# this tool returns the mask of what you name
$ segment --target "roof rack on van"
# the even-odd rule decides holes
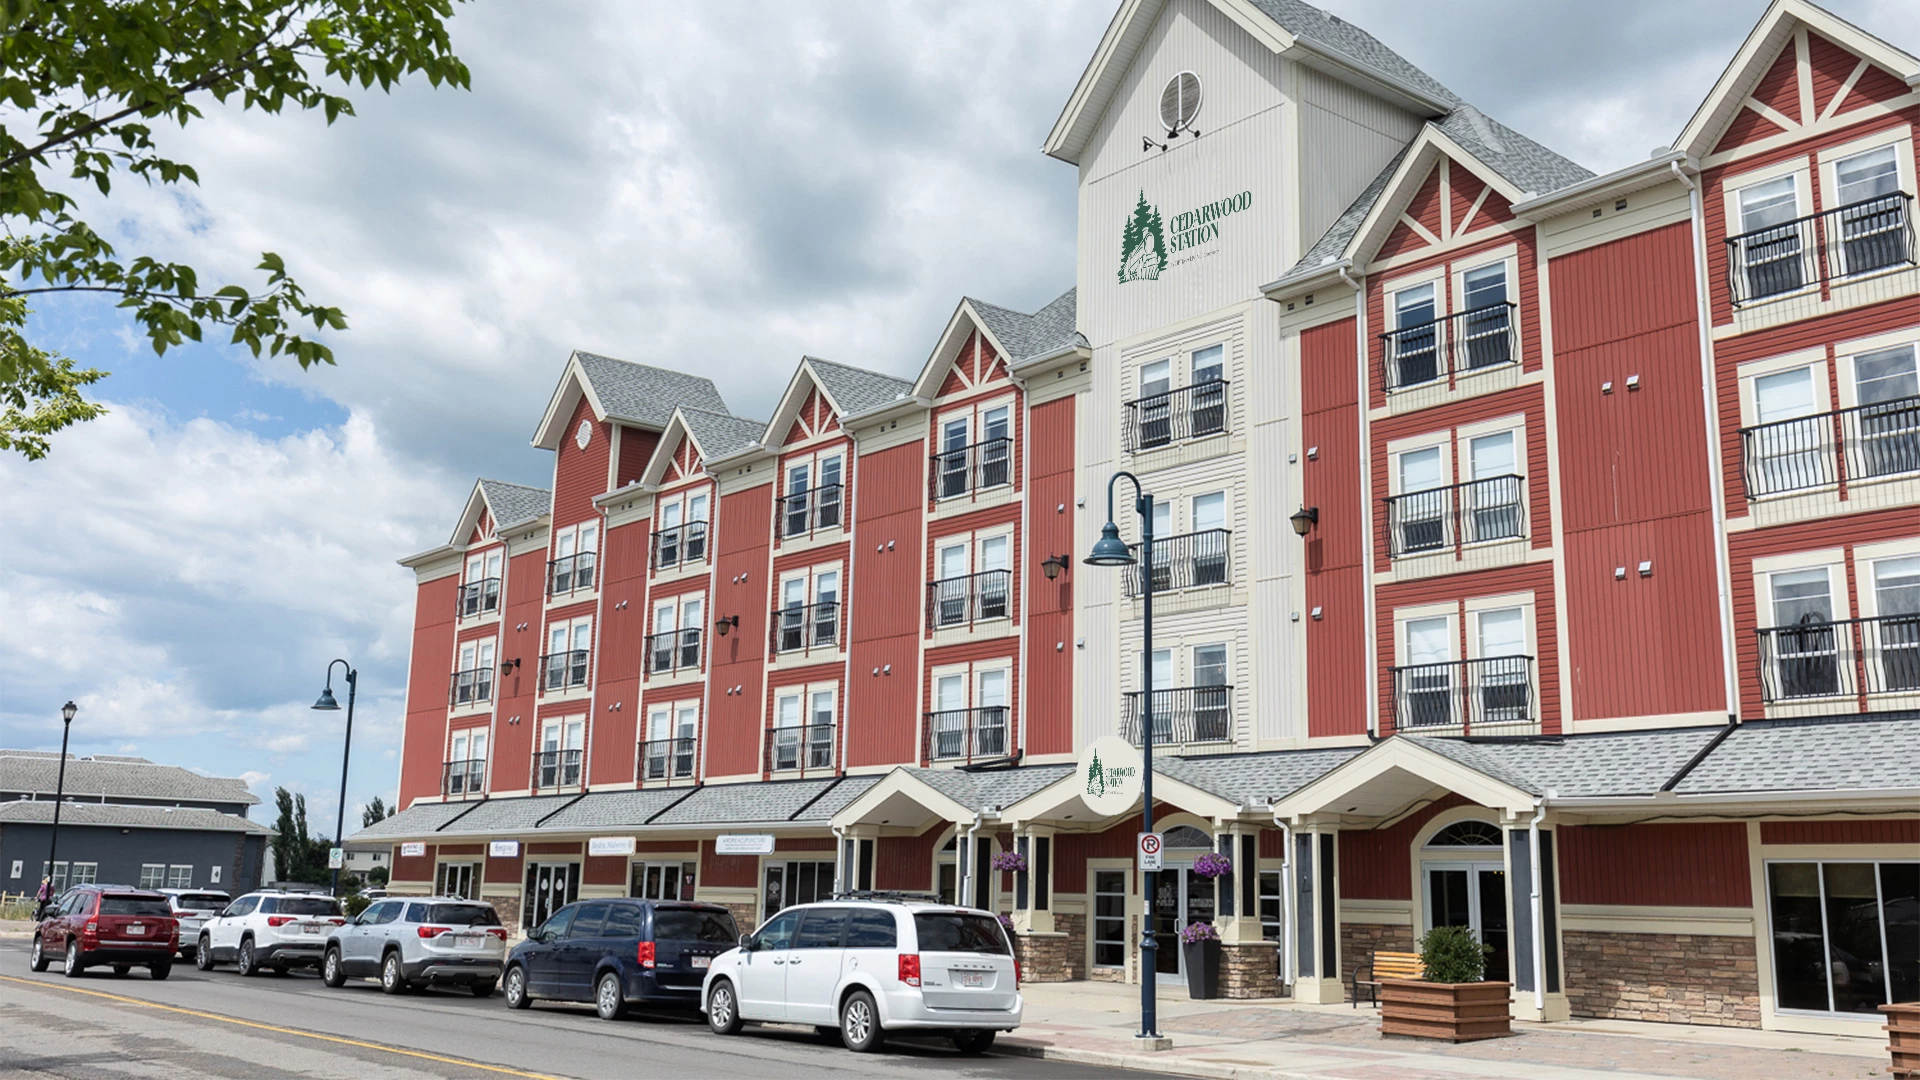
[[[266,883],[263,887],[263,891],[275,891],[293,893],[331,894],[326,886],[303,882],[275,881]]]
[[[941,903],[946,902],[940,897],[930,893],[921,893],[892,890],[849,890],[833,893],[832,900],[871,900],[884,901]]]

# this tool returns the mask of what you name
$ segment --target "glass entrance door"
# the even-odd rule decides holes
[[[1213,923],[1216,911],[1215,884],[1213,880],[1194,873],[1189,866],[1169,866],[1155,875],[1155,895],[1153,927],[1157,947],[1155,956],[1156,972],[1162,980],[1171,982],[1184,980],[1184,955],[1179,930],[1192,922]]]
[[[576,862],[553,864],[529,864],[527,868],[522,908],[522,929],[530,929],[543,923],[553,912],[578,898],[581,864]]]
[[[1441,926],[1461,926],[1469,928],[1477,939],[1490,948],[1484,976],[1486,981],[1506,981],[1511,979],[1507,902],[1506,872],[1502,863],[1425,863],[1426,929]]]

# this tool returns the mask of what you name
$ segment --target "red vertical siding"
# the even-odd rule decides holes
[[[620,460],[616,471],[615,488],[622,487],[641,478],[652,455],[659,442],[660,433],[629,426],[622,426],[620,436]]]
[[[503,663],[517,661],[514,671],[498,683],[495,724],[489,766],[489,791],[525,789],[528,785],[533,745],[537,737],[536,696],[539,679],[539,657],[543,652],[541,633],[544,600],[546,548],[534,548],[509,559],[502,615],[502,635],[497,655]]]
[[[418,881],[431,880],[435,874],[436,856],[436,845],[429,844],[424,847],[423,854],[416,856],[404,856],[399,854],[396,846],[393,857],[391,879],[397,881]]]
[[[611,425],[593,420],[592,408],[583,395],[568,423],[556,455],[553,514],[553,525],[556,530],[598,518],[598,511],[592,504],[593,498],[607,491],[611,450]],[[575,442],[575,432],[583,419],[592,425],[592,437],[584,451]]]
[[[1364,579],[1360,560],[1365,549],[1359,445],[1359,388],[1354,320],[1344,319],[1301,332],[1302,445],[1316,452],[1303,463],[1302,503],[1318,508],[1319,521],[1304,543],[1307,610],[1321,609],[1321,619],[1305,621],[1309,736],[1363,734],[1367,729],[1367,658]]]
[[[847,765],[903,764],[916,761],[918,644],[924,588],[921,561],[925,546],[921,513],[925,500],[925,444],[919,441],[857,457],[858,486],[854,509],[859,545],[853,556],[849,611],[849,657],[845,712]]]
[[[741,622],[726,638],[713,637],[709,658],[708,714],[705,720],[705,775],[737,775],[758,771],[764,690],[762,679],[768,639],[771,586],[768,580],[767,546],[771,528],[773,486],[765,484],[719,497],[713,541],[717,554],[710,607],[713,619],[737,615]],[[739,694],[726,693],[736,685],[742,688]]]
[[[455,596],[461,578],[456,574],[425,582],[417,588],[415,621],[408,679],[405,751],[401,764],[398,799],[403,808],[419,797],[440,795],[440,776],[448,707],[446,680],[454,665]]]
[[[759,886],[758,873],[758,858],[753,856],[733,856],[716,854],[714,840],[700,841],[700,867],[698,881],[703,885],[711,887],[755,887]]]
[[[873,888],[924,892],[932,886],[934,844],[945,832],[945,824],[940,824],[918,836],[882,837],[876,842]]]
[[[1564,904],[1714,907],[1749,907],[1752,903],[1746,827],[1742,822],[1563,827],[1558,829],[1561,894]]]
[[[1376,615],[1381,654],[1377,691],[1381,702],[1383,735],[1392,729],[1394,713],[1392,673],[1395,637],[1395,612],[1401,608],[1454,601],[1456,608],[1456,626],[1463,637],[1467,629],[1463,606],[1468,599],[1514,593],[1532,593],[1536,631],[1535,683],[1538,688],[1541,732],[1551,734],[1562,731],[1562,693],[1557,672],[1561,643],[1552,628],[1557,625],[1556,604],[1550,563],[1531,563],[1521,565],[1378,585]]]
[[[1076,398],[1067,397],[1033,407],[1025,441],[1031,454],[1032,487],[1027,501],[1029,534],[1015,578],[1025,582],[1027,596],[1025,678],[1020,690],[1025,697],[1026,751],[1031,754],[1069,753],[1075,750],[1073,724],[1074,576],[1081,568],[1074,549],[1074,475],[1077,432]],[[1048,581],[1039,569],[1040,562],[1056,554],[1067,557],[1068,566],[1058,579]]]
[[[1416,835],[1435,816],[1449,809],[1470,804],[1465,798],[1450,794],[1424,806],[1384,829],[1343,831],[1338,834],[1338,877],[1341,899],[1411,900],[1413,896],[1411,846]]]
[[[644,519],[611,529],[602,541],[601,568],[604,598],[599,608],[601,624],[595,628],[594,675],[595,697],[594,740],[587,758],[590,784],[628,783],[634,781],[639,725],[645,721],[640,701],[640,676],[649,607],[646,597],[650,520]]]

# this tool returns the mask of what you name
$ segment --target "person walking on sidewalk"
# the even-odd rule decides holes
[[[49,905],[52,899],[52,889],[50,876],[44,876],[36,894],[36,905],[34,918],[37,921],[44,917],[45,910]]]

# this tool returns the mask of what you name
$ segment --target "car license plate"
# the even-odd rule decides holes
[[[310,923],[302,925],[302,933],[316,935],[321,933],[322,925],[317,923]]]
[[[129,935],[144,935],[146,931],[146,926],[140,923],[128,924],[126,930]]]
[[[708,969],[711,965],[711,957],[703,956],[696,956],[691,958],[691,964],[694,969]]]
[[[455,937],[456,946],[460,948],[476,948],[482,945],[485,935],[477,934],[462,934]]]
[[[964,988],[980,988],[985,986],[987,972],[955,972],[957,985]]]

